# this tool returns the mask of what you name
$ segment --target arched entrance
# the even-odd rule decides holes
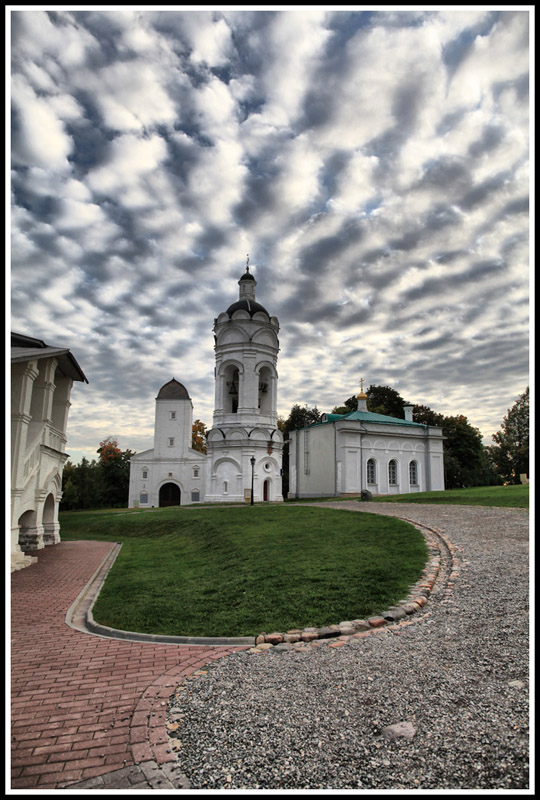
[[[159,495],[159,507],[163,507],[180,505],[181,494],[180,489],[176,484],[170,482],[165,484],[160,488]]]
[[[266,479],[264,482],[263,487],[263,501],[269,501],[270,497],[270,479]]]
[[[55,500],[54,496],[51,492],[46,499],[43,510],[43,540],[45,545],[58,543],[59,539],[59,525],[55,517]]]

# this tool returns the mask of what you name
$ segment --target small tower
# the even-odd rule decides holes
[[[277,427],[277,368],[279,324],[255,298],[256,281],[249,269],[249,256],[244,273],[239,280],[239,299],[217,317],[214,327],[215,341],[215,407],[212,427],[207,436],[208,447],[207,500],[241,502],[250,498],[252,480],[254,488],[254,500],[282,501],[281,473],[283,437]],[[255,457],[254,469],[251,461]]]

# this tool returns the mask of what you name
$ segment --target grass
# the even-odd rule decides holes
[[[93,612],[97,622],[116,628],[154,634],[204,636],[243,636],[307,626],[319,626],[376,614],[407,596],[410,586],[419,579],[427,558],[427,550],[422,534],[406,522],[375,515],[327,509],[257,505],[252,507],[203,509],[167,508],[144,512],[109,511],[60,513],[62,540],[93,539],[122,542],[120,553],[101,591]]]
[[[411,493],[395,495],[374,496],[370,502],[382,502],[459,505],[475,505],[529,508],[529,485],[511,485],[509,486],[491,486],[428,492]],[[327,497],[288,499],[286,503],[313,503],[357,500],[363,502],[358,496]]]
[[[510,485],[508,486],[492,486],[429,492],[404,494],[373,498],[372,502],[420,503],[454,505],[473,505],[529,508],[529,485]]]

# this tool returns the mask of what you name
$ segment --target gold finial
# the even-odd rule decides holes
[[[357,398],[365,399],[368,397],[367,396],[364,392],[363,386],[364,382],[364,378],[361,378],[360,380],[361,390],[360,394],[357,395]]]
[[[247,254],[246,267],[246,271],[249,272],[249,254]]]

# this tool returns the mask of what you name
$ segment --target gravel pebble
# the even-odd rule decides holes
[[[468,506],[364,505],[340,502],[337,507],[403,517],[440,530],[455,549],[446,555],[446,581],[437,580],[427,605],[407,619],[361,638],[345,637],[337,648],[331,639],[309,644],[294,643],[261,651],[240,651],[218,660],[183,685],[185,690],[170,699],[167,722],[179,725],[168,733],[181,770],[194,789],[527,789],[529,755],[528,652],[528,511]]]

